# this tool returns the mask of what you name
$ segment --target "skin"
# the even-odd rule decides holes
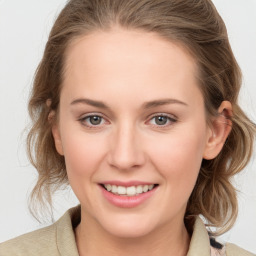
[[[80,255],[146,255],[187,255],[190,239],[183,221],[187,202],[195,184],[203,158],[211,159],[217,156],[221,149],[231,128],[225,116],[232,114],[230,102],[223,102],[218,110],[220,115],[211,119],[211,127],[207,125],[203,97],[199,89],[196,77],[197,67],[194,60],[180,45],[166,41],[155,34],[118,28],[114,27],[110,32],[96,32],[73,41],[66,53],[65,75],[61,94],[58,121],[52,129],[57,151],[65,157],[67,172],[70,184],[81,204],[81,222],[76,229],[76,239]],[[103,196],[99,184],[108,180],[128,181],[135,180],[147,182],[159,185],[153,195],[140,205],[129,209],[118,207],[108,202]],[[98,116],[99,124],[93,125],[90,121],[89,115]],[[156,116],[167,115],[164,125],[158,123]],[[105,107],[93,104],[87,99],[103,103]]]

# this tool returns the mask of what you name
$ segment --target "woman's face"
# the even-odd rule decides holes
[[[211,132],[207,125],[203,98],[196,77],[197,69],[192,57],[180,46],[166,41],[152,33],[124,30],[116,28],[109,32],[97,32],[74,41],[67,51],[65,73],[60,99],[59,123],[53,129],[57,151],[65,157],[67,172],[70,183],[82,206],[82,219],[89,220],[86,224],[96,226],[102,230],[120,237],[133,237],[142,236],[166,227],[175,227],[182,224],[188,199],[194,187]]]

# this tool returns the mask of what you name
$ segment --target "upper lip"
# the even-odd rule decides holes
[[[148,185],[157,184],[153,182],[137,181],[122,181],[112,180],[110,181],[104,181],[99,183],[101,184],[105,184],[105,185],[107,184],[121,186],[127,187],[134,186],[144,185]]]

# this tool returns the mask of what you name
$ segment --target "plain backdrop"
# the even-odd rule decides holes
[[[54,20],[66,1],[62,0],[0,0],[0,242],[44,226],[33,219],[29,213],[27,203],[27,199],[36,179],[36,172],[26,158],[25,138],[26,132],[25,128],[29,122],[27,111],[27,102],[33,79],[34,72],[40,60],[49,32]],[[225,21],[234,53],[241,67],[244,77],[240,100],[241,105],[254,122],[256,121],[256,105],[255,101],[256,93],[256,0],[214,0],[215,5]],[[255,253],[256,252],[256,162],[252,160],[250,164],[243,173],[235,177],[234,183],[239,191],[239,216],[236,224],[231,231],[220,237],[221,241],[233,242]],[[70,190],[58,192],[54,199],[54,216],[57,220],[68,208],[79,203]]]

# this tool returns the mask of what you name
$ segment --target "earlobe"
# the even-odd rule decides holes
[[[203,158],[209,160],[213,159],[219,154],[222,149],[225,142],[232,128],[232,123],[231,119],[232,115],[232,106],[230,102],[228,101],[223,101],[220,106],[218,110],[218,116],[213,118],[212,122],[211,123],[211,127],[209,127],[209,132],[204,153]]]
[[[56,126],[58,125],[53,125],[52,130],[53,138],[54,136],[55,147],[57,151],[60,155],[64,155],[63,150],[61,138],[59,130],[60,129]]]
[[[52,124],[52,134],[54,139],[55,145],[55,147],[57,151],[60,155],[64,155],[62,144],[61,136],[60,133],[59,128],[56,122],[56,120],[54,124]],[[54,114],[55,116],[55,112],[51,111],[48,117],[48,119],[50,122],[54,122],[52,121]]]

